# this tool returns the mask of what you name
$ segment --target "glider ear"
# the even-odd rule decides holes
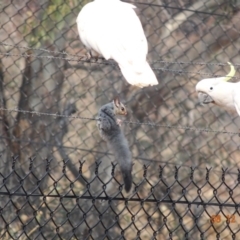
[[[120,105],[120,101],[118,96],[116,96],[113,101],[114,101],[114,103],[118,108]]]

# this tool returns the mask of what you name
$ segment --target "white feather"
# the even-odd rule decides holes
[[[223,81],[223,77],[219,78],[202,79],[196,86],[196,91],[199,92],[205,93],[211,97],[214,101],[214,103],[220,107],[222,107],[227,110],[231,112],[236,111],[240,116],[240,82],[235,83]]]
[[[83,7],[76,20],[81,40],[86,47],[94,50],[103,56],[106,60],[113,59],[118,63],[123,75],[130,84],[141,87],[158,84],[156,77],[146,60],[148,49],[148,44],[140,21],[134,10],[135,6],[134,5],[116,0],[95,0],[95,1],[87,4]]]
[[[234,104],[237,112],[240,117],[240,82],[237,83],[236,82],[234,87],[233,94]]]
[[[227,82],[235,75],[236,71],[232,63],[228,62],[231,68],[229,73],[224,77],[212,78],[204,79],[198,82],[196,86],[196,90],[197,92],[199,97],[199,101],[204,104],[211,103],[213,103],[228,110],[232,111],[236,111],[240,116],[240,82],[235,83],[231,82]]]

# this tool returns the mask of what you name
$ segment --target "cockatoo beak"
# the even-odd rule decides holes
[[[212,103],[214,103],[214,100],[207,94],[203,92],[198,92],[198,96],[199,102],[201,105]]]

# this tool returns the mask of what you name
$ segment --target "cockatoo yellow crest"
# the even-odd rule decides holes
[[[135,6],[131,4],[123,2],[119,0],[96,0],[85,5],[80,12],[76,20],[79,34],[81,40],[86,47],[94,50],[103,56],[106,60],[113,59],[117,62],[125,79],[131,84],[140,87],[159,84],[154,73],[146,60],[146,58],[148,51],[148,44],[140,21],[134,10]]]
[[[223,81],[228,81],[235,75],[236,71],[233,65],[229,62],[227,62],[230,66],[230,71],[226,76]]]

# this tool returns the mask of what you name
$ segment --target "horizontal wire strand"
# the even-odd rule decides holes
[[[19,57],[30,58],[28,57],[41,58],[41,59],[45,58],[49,60],[54,59],[58,59],[65,60],[69,62],[86,62],[91,64],[112,65],[117,65],[114,63],[109,61],[99,62],[93,61],[89,61],[78,59],[68,58],[53,56],[45,56],[47,55],[41,56],[30,54],[16,54],[4,53],[0,52],[0,55],[7,57],[13,56],[14,57],[18,56]],[[214,73],[206,73],[199,71],[194,72],[194,71],[177,70],[173,69],[165,68],[159,68],[153,67],[152,69],[154,70],[166,72],[169,72],[177,74],[191,74],[195,75],[197,74],[202,76],[217,77],[225,77],[225,76],[213,74]],[[233,76],[232,79],[239,79],[240,81],[240,77],[237,77]],[[220,64],[214,64],[217,65],[225,65],[222,63],[218,63]],[[193,64],[197,65],[197,64],[198,63],[190,63],[189,61],[189,64]],[[198,65],[202,65],[204,64],[200,63]],[[169,62],[167,63],[171,63],[173,62]],[[212,65],[215,63],[211,63]],[[187,62],[183,63],[186,64],[186,63]]]
[[[159,7],[173,9],[177,10],[193,12],[195,13],[202,14],[213,15],[223,17],[230,17],[226,14],[224,14],[209,12],[201,11],[192,9],[176,7],[167,5],[164,5],[152,3],[147,3],[135,1],[123,0],[124,2],[128,2],[128,3],[144,5],[155,7]]]
[[[114,156],[114,154],[108,151],[104,151],[106,152],[96,150],[86,149],[78,147],[71,147],[63,145],[52,144],[41,142],[37,142],[24,140],[17,138],[12,138],[4,137],[0,136],[0,139],[6,139],[11,140],[14,142],[28,143],[40,146],[40,145],[46,147],[56,147],[61,149],[62,148],[81,151],[90,154],[96,153],[100,155],[100,154],[106,156]],[[151,159],[146,157],[140,157],[136,155],[135,157],[133,154],[132,158],[136,160],[139,160],[148,162],[151,164],[160,164],[169,165],[177,167],[182,167],[189,168],[190,166],[186,164],[182,163],[178,164],[173,162],[170,162],[171,159],[165,161],[154,158]],[[206,168],[197,166],[194,166],[195,169],[200,170],[206,170]],[[239,174],[231,170],[228,170],[228,173],[232,175],[237,175]],[[222,173],[222,171],[212,168],[211,171],[217,173]],[[58,164],[55,165],[52,169],[52,170],[60,165],[57,165],[62,162],[62,160],[57,162]],[[79,161],[75,162],[70,162],[74,165],[78,165]],[[0,170],[4,168],[5,167],[0,167]],[[24,162],[23,163],[29,162],[28,161],[28,160]],[[43,165],[41,164],[36,167]],[[55,151],[59,151],[58,149]],[[70,161],[72,160],[66,159]]]
[[[82,57],[79,55],[70,54],[64,51],[63,52],[57,51],[52,51],[47,49],[41,48],[35,48],[20,46],[16,44],[11,44],[3,42],[0,42],[0,45],[16,48],[20,49],[31,50],[45,52],[49,53],[58,54],[67,55],[77,57]]]
[[[152,122],[146,122],[128,121],[124,120],[121,122],[128,124],[138,125],[142,125],[154,127],[166,128],[179,130],[190,131],[204,132],[207,133],[220,134],[239,135],[240,137],[240,132],[224,131],[214,130],[207,128],[197,128],[189,126],[183,126],[171,125],[159,124]],[[70,116],[62,114],[52,113],[41,112],[33,111],[22,110],[14,108],[10,109],[4,108],[0,108],[0,111],[15,112],[19,112],[25,114],[29,114],[33,115],[34,114],[40,116],[47,116],[57,118],[61,118],[59,117],[73,119],[90,120],[94,120],[96,121],[100,119],[100,118],[87,117],[75,116]]]
[[[30,197],[57,198],[64,199],[62,198],[75,199],[82,199],[108,201],[122,201],[127,202],[125,201],[132,202],[140,202],[159,203],[180,204],[192,205],[203,206],[215,206],[228,207],[239,208],[240,204],[234,203],[236,204],[230,203],[208,202],[200,201],[187,201],[167,199],[161,199],[161,200],[154,198],[137,198],[131,197],[127,198],[119,197],[113,197],[105,196],[107,197],[95,196],[83,196],[85,195],[80,196],[76,195],[56,194],[35,194],[24,192],[26,193],[16,192],[4,192],[0,191],[0,196],[15,196]]]
[[[52,51],[47,49],[41,48],[36,48],[26,47],[20,46],[16,44],[11,44],[4,42],[0,42],[0,45],[13,47],[13,48],[30,50],[37,51],[45,52],[49,53],[65,55],[80,58],[78,57],[85,57],[85,55],[71,54],[64,51],[60,52],[61,51]],[[157,63],[176,64],[196,65],[212,65],[223,66],[230,65],[226,62],[215,62],[217,63],[212,62],[206,63],[208,62],[193,62],[179,61],[175,61],[177,60],[172,61],[161,59],[163,60],[158,60],[151,62],[152,64]],[[52,58],[69,59],[72,61],[79,61],[79,59],[65,58],[63,58],[55,56],[48,55],[43,56],[37,55],[30,55],[22,53],[23,54],[11,54],[8,52],[4,53],[1,53],[1,55],[10,56],[16,56],[27,57],[27,56]],[[240,62],[239,64],[232,64],[237,67],[239,67],[240,66]],[[103,58],[98,58],[101,59],[105,59]],[[88,62],[90,61],[85,61]]]

